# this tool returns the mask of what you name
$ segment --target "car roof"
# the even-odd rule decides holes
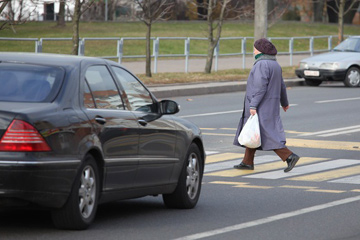
[[[80,63],[85,60],[91,62],[99,63],[103,63],[108,62],[108,60],[92,57],[88,57],[72,55],[59,54],[39,53],[33,53],[11,52],[0,52],[0,62],[2,61],[7,62],[28,63],[48,65],[59,66],[79,66]]]

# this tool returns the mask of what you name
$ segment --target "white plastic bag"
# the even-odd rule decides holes
[[[255,115],[251,115],[244,126],[238,138],[238,140],[240,144],[249,148],[257,148],[262,145],[261,144],[261,140],[259,124],[258,116],[256,113]]]

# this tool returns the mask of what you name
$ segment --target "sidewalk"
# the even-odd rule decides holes
[[[212,82],[185,84],[162,85],[154,86],[149,86],[150,91],[158,98],[168,98],[182,96],[191,96],[208,94],[233,92],[240,91],[244,91],[246,88],[246,83],[245,79],[239,79],[239,81]],[[185,68],[185,59],[162,59],[158,61],[157,72],[184,72]],[[242,68],[242,57],[220,57],[218,63],[218,70]],[[203,72],[204,70],[206,59],[204,58],[197,58],[193,59],[189,59],[188,72]],[[145,61],[140,61],[138,62],[123,62],[122,65],[123,65],[135,74],[145,74]],[[285,83],[287,87],[300,86],[304,85],[304,79],[286,79]],[[290,55],[278,55],[277,60],[282,67],[290,66]],[[297,66],[300,61],[305,58],[311,55],[293,55],[292,62],[292,66]],[[245,68],[251,68],[254,62],[253,56],[247,56],[245,62]],[[152,73],[154,70],[154,62],[152,62]]]
[[[166,72],[185,72],[185,58],[179,59],[165,59],[163,58],[157,61],[157,73]],[[218,70],[237,69],[242,69],[243,65],[242,57],[219,57],[218,64]],[[188,66],[188,72],[203,72],[205,67],[206,59],[204,58],[190,58]],[[121,64],[135,74],[145,74],[145,61],[138,61],[136,62],[124,62]],[[277,55],[277,60],[282,67],[290,66],[290,55]],[[310,57],[310,54],[303,55],[293,55],[292,60],[292,65],[297,66],[301,60],[305,58]],[[251,69],[255,59],[251,56],[247,56],[245,60],[245,68]],[[152,61],[151,66],[151,70],[154,74],[154,61]],[[213,63],[213,71],[215,71],[215,60]]]
[[[183,96],[192,96],[209,94],[220,93],[224,93],[242,91],[246,91],[246,81],[244,80],[242,81],[220,82],[194,83],[195,84],[180,84],[157,86],[150,86],[149,88],[152,93],[158,98],[167,98]],[[284,80],[287,87],[300,86],[304,85],[304,79],[287,79]]]

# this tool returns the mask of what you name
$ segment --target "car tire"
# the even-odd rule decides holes
[[[356,67],[352,67],[350,68],[349,68],[346,74],[346,76],[344,80],[344,85],[348,87],[356,87],[360,86],[360,69]]]
[[[191,144],[186,156],[186,157],[179,179],[178,184],[174,192],[170,194],[163,194],[163,200],[165,204],[168,208],[189,209],[194,208],[198,201],[200,195],[204,161],[201,157],[200,151],[197,145],[193,143]]]
[[[305,79],[305,81],[306,85],[311,86],[319,86],[322,82],[322,80],[315,80]]]
[[[100,186],[98,168],[95,160],[92,155],[86,155],[74,182],[73,188],[67,201],[63,207],[52,211],[52,217],[55,227],[60,229],[83,230],[88,228],[94,220],[98,204],[99,190]]]

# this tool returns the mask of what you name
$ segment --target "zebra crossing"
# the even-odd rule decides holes
[[[205,176],[225,177],[240,177],[244,179],[282,179],[292,181],[317,182],[326,182],[350,184],[360,184],[360,159],[333,159],[329,158],[301,157],[301,158],[295,168],[290,172],[284,174],[283,169],[287,166],[275,155],[269,155],[257,156],[255,168],[254,171],[233,169],[233,165],[238,164],[243,155],[239,153],[215,153],[213,152],[207,156],[206,165],[204,171]]]

